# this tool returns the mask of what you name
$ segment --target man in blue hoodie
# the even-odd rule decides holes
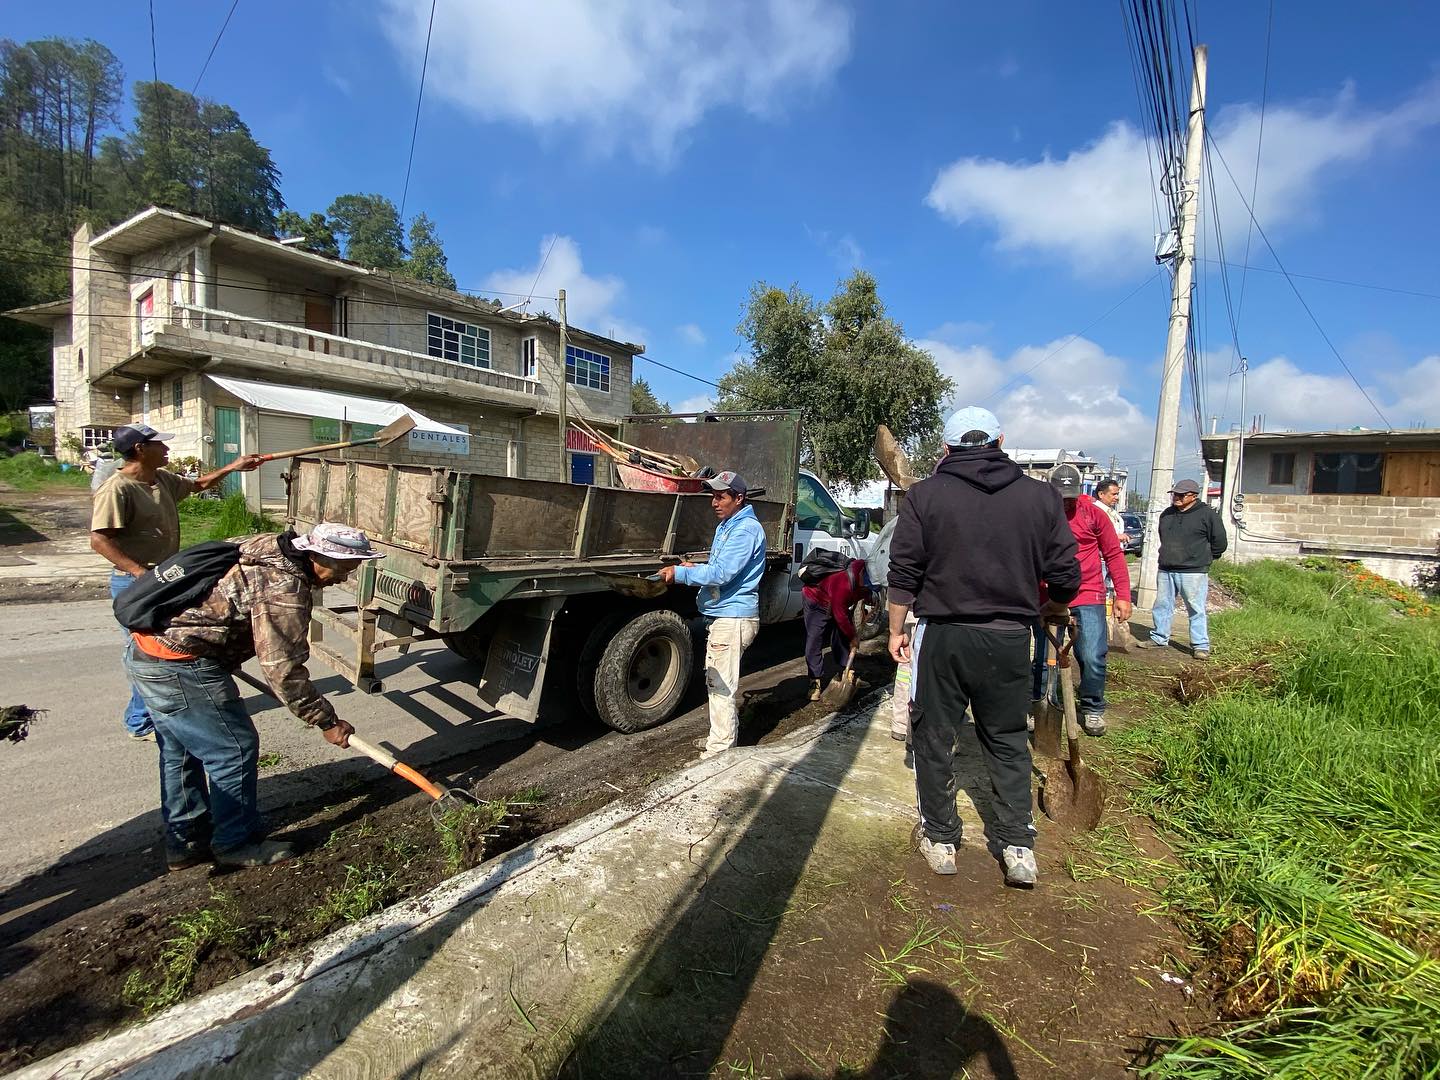
[[[659,574],[668,583],[699,586],[697,606],[707,625],[705,668],[710,728],[701,757],[713,756],[735,746],[738,733],[737,697],[742,656],[759,630],[759,585],[765,569],[766,541],[764,529],[746,499],[748,489],[741,475],[726,471],[706,481],[714,511],[719,522],[707,563],[700,565],[689,563],[664,567]]]

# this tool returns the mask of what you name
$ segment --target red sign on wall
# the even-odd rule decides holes
[[[573,428],[569,428],[566,434],[566,450],[588,453],[599,453],[599,447],[589,435]]]

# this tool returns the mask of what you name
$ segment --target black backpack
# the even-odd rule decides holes
[[[202,601],[219,581],[240,559],[239,545],[228,541],[208,541],[187,548],[149,570],[115,598],[112,609],[118,622],[129,630],[153,633],[164,631],[176,615]]]
[[[803,559],[796,573],[801,582],[806,585],[815,585],[834,573],[848,569],[850,558],[845,553],[823,548],[813,548]]]

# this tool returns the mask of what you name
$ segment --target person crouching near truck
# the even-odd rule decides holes
[[[832,572],[815,584],[808,584],[803,587],[803,619],[806,639],[805,654],[811,682],[809,700],[816,701],[821,698],[821,683],[824,672],[824,651],[828,643],[837,669],[844,670],[857,643],[857,632],[851,613],[857,603],[871,595],[866,579],[866,563],[861,560],[851,560],[845,569]]]
[[[295,855],[289,843],[264,840],[258,801],[258,733],[240,697],[233,674],[250,657],[257,657],[265,679],[280,702],[334,746],[345,747],[354,729],[339,717],[313,684],[307,670],[313,589],[344,582],[362,561],[382,557],[362,531],[339,523],[321,523],[299,537],[293,531],[245,538],[239,542],[239,559],[199,602],[175,615],[161,634],[134,633],[124,658],[127,672],[151,712],[160,753],[161,805],[168,868],[177,871],[212,860],[229,868],[268,865]]]
[[[705,669],[710,729],[703,746],[702,758],[712,756],[734,747],[738,734],[738,694],[741,658],[759,631],[759,585],[765,571],[766,543],[765,531],[747,500],[748,486],[739,474],[727,471],[705,480],[718,523],[707,563],[663,567],[658,573],[665,583],[698,586],[697,607],[707,626]]]

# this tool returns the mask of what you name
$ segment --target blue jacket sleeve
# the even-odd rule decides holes
[[[678,583],[693,586],[722,586],[737,578],[749,564],[757,552],[764,549],[764,533],[758,522],[743,522],[726,536],[720,546],[712,551],[708,563],[689,567],[676,567],[675,578]]]

